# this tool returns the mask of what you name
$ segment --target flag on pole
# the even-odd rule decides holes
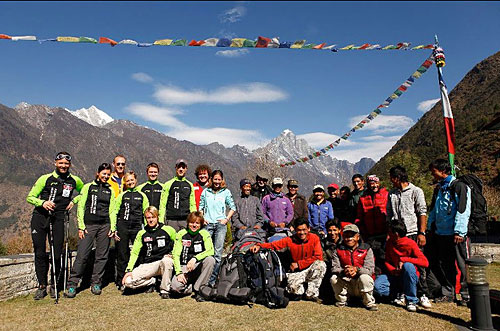
[[[455,155],[455,130],[453,114],[448,96],[447,88],[442,76],[442,68],[438,66],[438,74],[440,89],[444,120],[446,136],[449,161],[451,168],[452,175],[455,175],[454,161]]]

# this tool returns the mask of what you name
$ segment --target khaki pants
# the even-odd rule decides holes
[[[287,274],[288,283],[286,289],[289,293],[297,295],[302,295],[306,292],[306,296],[311,297],[318,297],[319,293],[319,289],[324,275],[326,271],[326,266],[325,262],[320,260],[316,260],[313,264],[306,269],[298,272],[288,273]],[[307,290],[305,291],[304,283],[307,283]]]
[[[369,275],[365,274],[361,274],[358,278],[353,279],[345,277],[338,277],[337,275],[333,275],[330,280],[335,296],[336,300],[342,303],[346,303],[349,295],[350,296],[358,297],[362,298],[363,304],[367,307],[371,306],[375,304],[375,300],[373,296],[374,282],[373,278]]]
[[[160,288],[161,292],[168,292],[170,289],[172,274],[173,266],[173,262],[172,258],[168,256],[164,256],[162,260],[157,261],[150,263],[145,263],[140,265],[132,271],[132,278],[128,278],[125,283],[126,287],[134,289],[146,286],[154,285],[156,281],[155,276],[162,276]]]
[[[179,282],[176,275],[173,276],[172,281],[172,291],[184,294],[190,294],[193,290],[197,293],[202,285],[206,285],[208,282],[213,270],[215,264],[215,260],[213,256],[208,256],[201,262],[197,262],[194,268],[191,272],[187,272],[187,266],[185,265],[180,266],[186,278],[187,282],[188,283],[184,284]]]

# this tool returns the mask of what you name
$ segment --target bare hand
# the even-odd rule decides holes
[[[121,238],[118,236],[118,232],[116,230],[114,233],[114,240],[116,241],[120,241]]]
[[[177,281],[183,284],[186,284],[187,282],[187,280],[184,274],[179,274],[177,277]]]
[[[54,211],[55,207],[56,206],[54,202],[50,201],[46,200],[48,201],[44,201],[42,205],[43,208],[49,211]]]
[[[296,262],[292,262],[290,265],[291,272],[292,271],[294,271],[299,268],[298,263]]]
[[[240,230],[244,230],[248,228],[246,226],[242,226],[241,228],[240,226]]]
[[[424,247],[426,244],[426,236],[421,234],[420,233],[417,237],[417,243],[419,247]]]
[[[281,228],[285,228],[286,224],[284,223],[280,223],[279,226]]]
[[[259,229],[262,227],[260,225],[256,225],[255,224],[254,229]]]
[[[253,246],[248,249],[253,253],[257,253],[260,249],[260,246],[256,245]]]
[[[116,232],[114,231],[112,231],[110,230],[107,235],[108,235],[109,238],[111,238],[115,237]]]
[[[454,239],[454,243],[457,244],[462,243],[464,241],[464,237],[461,236],[457,234],[455,234]]]
[[[344,271],[344,272],[347,276],[351,278],[355,277],[355,276],[357,272],[357,268],[353,266],[349,265],[346,265]]]
[[[89,233],[88,232],[85,228],[85,230],[80,230],[79,228],[78,233],[79,239],[82,239],[86,236],[84,235]]]
[[[196,262],[197,262],[195,258],[191,258],[187,264],[187,271],[189,272],[193,270],[194,270]]]
[[[275,228],[277,225],[275,222],[271,221],[269,222],[271,223],[269,223],[271,227]]]
[[[122,280],[122,285],[125,285],[125,282],[128,277],[132,277],[132,272],[129,272],[125,274]]]
[[[74,204],[72,201],[71,201],[66,208],[66,210],[71,210],[73,208]]]
[[[402,270],[403,268],[404,263],[405,262],[399,261],[398,265],[397,270]]]
[[[226,225],[228,221],[228,219],[227,218],[223,218],[225,219],[218,220],[220,224],[221,223],[222,225]]]

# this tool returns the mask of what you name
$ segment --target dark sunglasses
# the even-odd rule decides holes
[[[291,185],[287,187],[291,188],[298,188],[298,186],[296,185]]]
[[[55,158],[55,160],[60,160],[64,159],[68,161],[71,161],[72,159],[73,158],[69,155],[63,154],[58,154]]]
[[[120,166],[120,165],[124,166],[127,164],[123,162],[123,163],[120,162],[115,164],[118,166]]]

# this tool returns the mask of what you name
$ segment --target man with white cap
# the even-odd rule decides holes
[[[159,215],[159,221],[173,227],[177,231],[186,228],[186,220],[189,213],[197,210],[194,191],[193,184],[185,178],[187,171],[187,162],[183,159],[178,159],[175,164],[176,174],[173,178],[165,183],[161,196]]]
[[[272,179],[272,189],[273,191],[262,199],[262,210],[265,216],[269,221],[268,235],[273,235],[277,232],[282,233],[287,233],[289,224],[293,218],[294,212],[293,207],[289,199],[282,193],[283,181],[281,177],[277,177]],[[279,237],[288,236],[284,234]]]

